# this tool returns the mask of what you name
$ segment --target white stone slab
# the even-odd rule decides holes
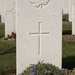
[[[4,0],[1,0],[0,3],[1,1],[0,5],[1,7],[0,11],[1,9],[1,22],[4,23],[5,23],[5,19],[4,8]]]
[[[0,16],[1,14],[1,0],[0,1]]]
[[[0,1],[0,23],[1,21],[1,0]]]
[[[72,9],[72,35],[75,35],[75,0],[73,0]]]
[[[69,21],[72,21],[72,8],[73,0],[69,0]]]
[[[62,0],[63,2],[63,14],[69,14],[69,0]]]
[[[28,64],[34,64],[38,62],[39,61],[44,60],[44,62],[51,63],[59,67],[60,69],[62,64],[61,61],[62,63],[62,0],[40,0],[42,1],[38,0],[17,0],[17,28],[16,26],[17,30],[17,75],[21,73],[25,69],[30,65]]]
[[[16,28],[15,30],[16,26],[16,22],[15,24],[16,20],[16,0],[5,0],[5,37],[7,37],[7,35],[11,35],[12,32],[16,32]]]

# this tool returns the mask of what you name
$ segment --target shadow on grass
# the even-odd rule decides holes
[[[11,70],[4,71],[4,75],[16,75],[15,72],[16,74],[16,69],[9,69]]]
[[[71,35],[72,33],[72,31],[70,30],[65,30],[61,33],[64,35]]]
[[[73,56],[65,58],[62,59],[62,67],[65,68],[71,69],[75,68],[75,56],[71,57]]]
[[[0,75],[4,75],[3,71],[0,71]]]
[[[10,49],[5,51],[1,53],[0,54],[1,55],[12,53],[16,53],[16,47],[12,47],[14,48],[10,48]]]
[[[11,70],[1,71],[3,70],[0,71],[0,75],[16,75],[16,69],[9,69]]]

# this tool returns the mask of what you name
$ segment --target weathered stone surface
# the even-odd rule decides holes
[[[73,0],[72,9],[72,35],[74,35],[75,37],[75,0]]]
[[[61,68],[62,62],[62,0],[45,0],[39,1],[41,0],[17,0],[17,74],[18,74],[22,73],[24,69],[30,65],[28,64],[34,64],[38,62],[39,61],[44,60],[44,62],[52,63],[53,64]]]
[[[11,35],[12,32],[14,32],[15,34],[16,30],[16,0],[5,0],[5,37],[7,37],[7,35]]]
[[[62,0],[63,2],[63,14],[69,14],[69,0]]]

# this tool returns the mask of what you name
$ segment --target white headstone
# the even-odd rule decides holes
[[[75,0],[73,0],[72,9],[72,35],[75,35]]]
[[[1,0],[0,1],[0,16],[1,14]]]
[[[0,23],[1,21],[1,0],[0,1]]]
[[[39,61],[44,60],[44,62],[51,63],[61,68],[62,62],[61,64],[62,56],[62,0],[40,0],[42,1],[38,0],[17,0],[17,75],[21,73],[25,69],[30,65],[28,64],[34,64],[38,62]]]
[[[5,0],[5,37],[7,37],[7,35],[11,35],[12,32],[15,32],[16,28],[15,30],[16,24],[15,26],[16,22],[15,24],[16,20],[16,0]]]
[[[69,0],[62,0],[63,2],[63,14],[69,14]]]
[[[72,21],[72,8],[73,0],[69,0],[69,21]]]
[[[1,12],[0,16],[1,14],[1,22],[4,23],[5,23],[5,18],[4,9],[5,11],[4,6],[4,0],[1,0],[0,3],[1,1],[0,5],[1,9],[0,8]]]

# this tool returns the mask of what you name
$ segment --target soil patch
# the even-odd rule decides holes
[[[63,39],[68,40],[75,41],[75,36],[73,35],[63,35],[63,37],[62,35]]]

